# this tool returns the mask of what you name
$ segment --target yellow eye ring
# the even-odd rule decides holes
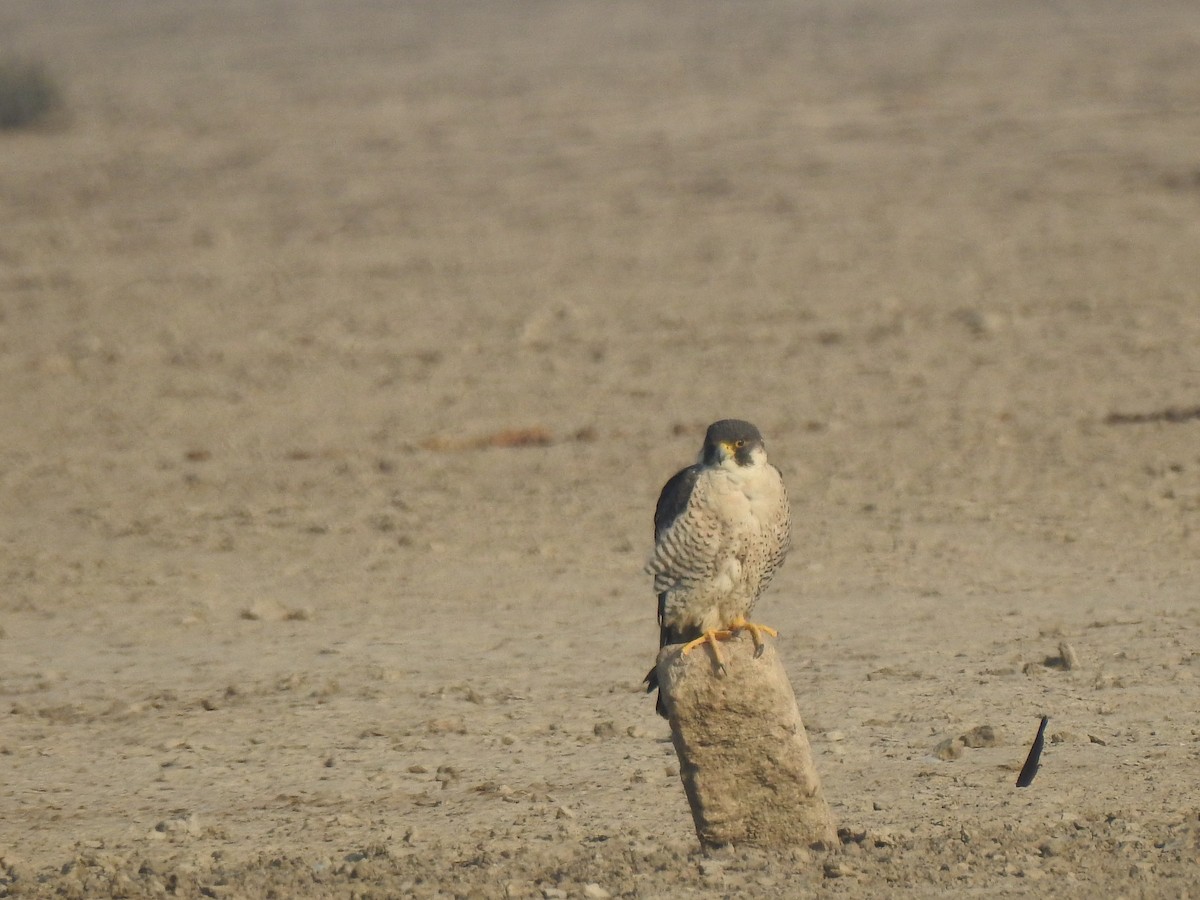
[[[738,439],[734,442],[734,446],[736,449],[740,449],[744,447],[746,443],[745,440]]]

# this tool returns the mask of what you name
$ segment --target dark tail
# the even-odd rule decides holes
[[[668,718],[659,684],[657,673],[657,666],[651,668],[644,680],[647,693],[659,691],[656,701],[656,712],[664,718]]]
[[[663,699],[657,674],[657,664],[650,669],[644,680],[647,694],[658,690],[658,695],[656,699],[656,712],[665,719],[669,717]],[[669,644],[683,642],[684,638],[676,634],[667,626],[662,624],[666,596],[666,592],[659,594],[660,650]]]

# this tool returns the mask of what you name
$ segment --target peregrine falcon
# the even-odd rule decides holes
[[[763,633],[776,636],[775,630],[746,619],[784,560],[790,546],[790,507],[780,471],[768,462],[762,437],[756,426],[742,420],[720,420],[708,428],[698,462],[679,471],[664,485],[654,514],[655,548],[645,570],[654,576],[661,646],[685,642],[684,654],[701,644],[709,644],[718,664],[722,664],[718,643],[741,631],[748,631],[760,653]],[[656,667],[646,676],[647,693],[658,688]],[[665,717],[666,713],[661,694],[655,708]]]

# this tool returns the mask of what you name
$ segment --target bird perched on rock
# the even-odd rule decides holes
[[[698,462],[679,471],[663,486],[654,515],[655,549],[646,569],[654,578],[661,646],[684,642],[684,654],[704,643],[709,644],[719,666],[722,662],[718,642],[747,630],[761,652],[763,633],[776,636],[776,630],[750,622],[747,617],[783,562],[790,547],[790,507],[780,471],[768,462],[763,438],[754,424],[729,418],[709,425]],[[647,693],[659,688],[656,667],[646,676]],[[666,711],[660,694],[655,709],[665,717]]]

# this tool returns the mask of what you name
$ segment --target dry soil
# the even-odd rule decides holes
[[[0,10],[0,51],[44,60],[64,87],[64,109],[45,126],[0,134],[0,895],[39,897],[662,897],[1196,896],[1200,765],[1200,10],[1193,1],[889,0],[386,2],[379,0],[8,0]],[[797,548],[758,611],[774,627],[845,846],[835,851],[699,853],[666,728],[638,683],[656,654],[655,602],[643,567],[658,487],[696,454],[706,423],[730,415],[757,422],[794,496]],[[1013,784],[1041,715],[1051,716],[1041,773],[1026,790]]]

